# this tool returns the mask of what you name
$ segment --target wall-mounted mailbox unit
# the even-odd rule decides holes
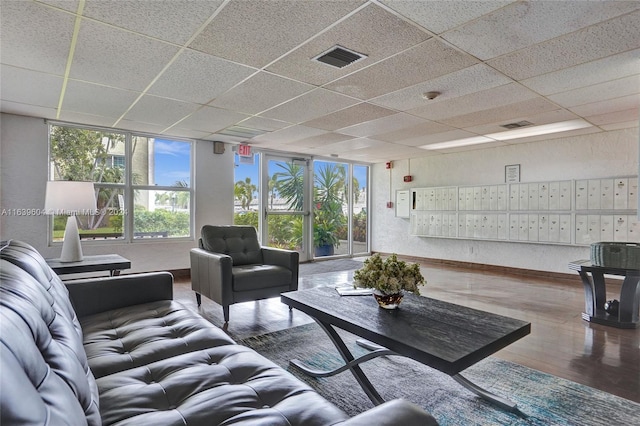
[[[396,217],[405,218],[410,218],[410,190],[398,190],[396,193]]]

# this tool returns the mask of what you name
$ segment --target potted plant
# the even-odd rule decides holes
[[[314,235],[315,256],[329,256],[334,254],[334,248],[339,246],[339,241],[338,232],[339,228],[342,224],[343,216],[340,206],[335,206],[328,204],[320,204],[316,206],[313,231]]]
[[[419,263],[408,264],[404,261],[398,259],[396,254],[392,254],[384,261],[380,254],[376,253],[364,262],[363,267],[354,272],[354,287],[359,287],[372,288],[374,296],[382,308],[389,309],[394,309],[398,307],[403,296],[403,291],[408,291],[413,293],[419,295],[419,291],[418,286],[427,282],[420,271]]]

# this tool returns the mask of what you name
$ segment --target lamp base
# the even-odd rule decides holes
[[[83,254],[78,230],[76,217],[74,215],[70,215],[67,220],[60,259],[61,262],[77,262],[83,260]]]

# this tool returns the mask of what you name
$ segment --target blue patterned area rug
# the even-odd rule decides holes
[[[526,417],[504,411],[476,396],[445,374],[404,357],[390,356],[377,358],[361,364],[362,369],[385,400],[402,398],[418,404],[433,415],[441,425],[531,425],[550,426],[637,425],[640,418],[640,404],[570,381],[494,357],[487,358],[464,372],[465,377],[495,394],[507,397],[515,402]],[[307,383],[326,398],[352,416],[374,407],[349,371],[331,377],[316,379],[308,376],[289,364],[290,359],[298,359],[317,369],[333,369],[343,364],[339,355],[326,335],[317,324],[313,323],[242,340],[241,343],[252,348]],[[356,336],[340,331],[341,336],[356,356],[367,352],[355,344]]]

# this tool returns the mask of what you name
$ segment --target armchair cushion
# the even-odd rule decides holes
[[[292,278],[292,271],[281,266],[269,265],[242,265],[233,268],[233,290],[237,292],[245,291],[258,290],[274,287],[278,287],[291,282]]]
[[[234,266],[263,263],[262,253],[256,230],[253,226],[220,226],[204,225],[201,231],[201,248],[211,252],[221,253],[228,255],[232,258]]]

